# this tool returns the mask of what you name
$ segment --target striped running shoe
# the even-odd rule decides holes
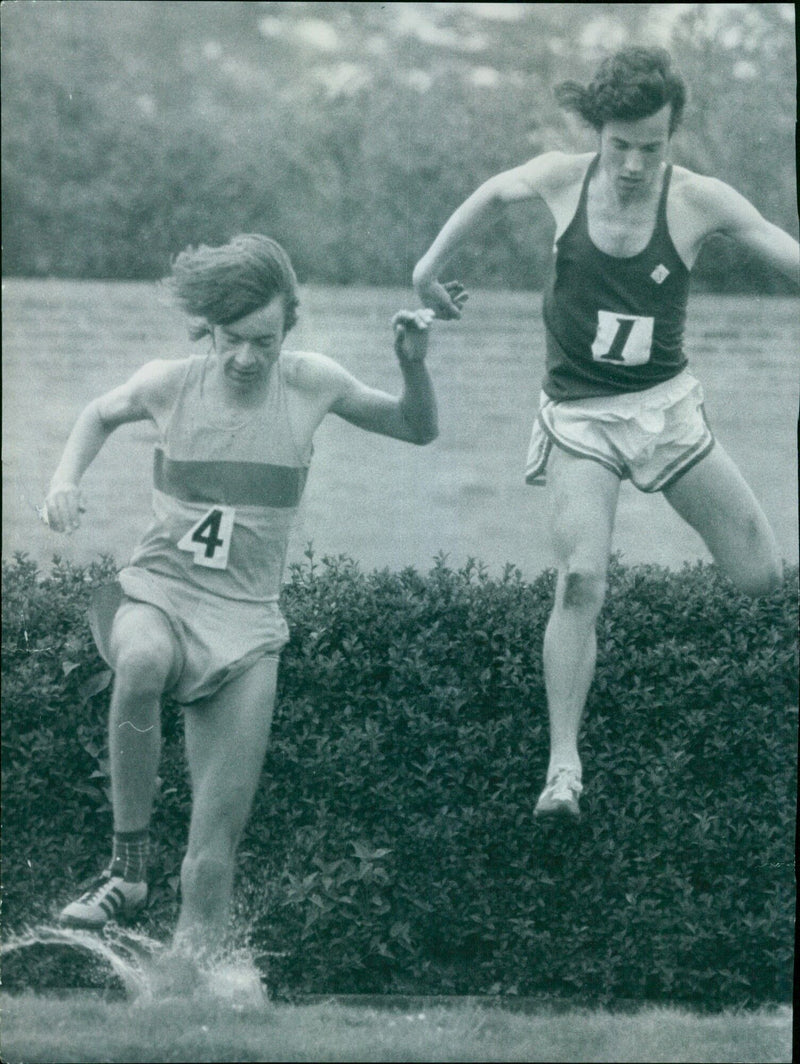
[[[537,802],[533,816],[578,819],[580,815],[579,798],[583,790],[580,775],[575,769],[563,767],[557,770],[548,780],[544,789]]]
[[[128,918],[132,916],[146,904],[148,889],[146,882],[128,882],[120,877],[111,875],[107,868],[98,878],[94,884],[75,901],[66,906],[60,914],[59,921],[66,926],[99,929],[110,921]]]

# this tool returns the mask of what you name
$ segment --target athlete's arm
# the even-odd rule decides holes
[[[81,513],[86,509],[79,487],[82,477],[113,431],[121,425],[130,422],[152,419],[154,410],[165,398],[175,377],[177,363],[160,361],[147,364],[122,385],[92,400],[81,412],[68,438],[60,460],[51,481],[45,504],[44,515],[49,526],[56,532],[71,532],[79,527]]]
[[[541,197],[547,200],[547,192],[565,168],[565,156],[558,152],[551,152],[537,157],[522,165],[494,176],[486,181],[459,206],[446,222],[425,255],[418,262],[413,272],[413,283],[418,295],[425,305],[434,309],[438,317],[446,319],[460,318],[467,294],[458,282],[443,284],[438,279],[438,273],[463,242],[472,235],[499,209],[508,204]]]
[[[760,213],[745,197],[723,182],[712,179],[705,179],[701,186],[712,228],[705,234],[720,233],[739,241],[764,262],[780,272],[796,284],[800,281],[800,244],[786,232],[764,218]]]
[[[400,311],[393,319],[395,334],[394,344],[403,379],[403,392],[397,397],[366,385],[333,360],[322,355],[303,355],[303,363],[296,375],[297,385],[308,393],[315,393],[321,399],[320,416],[331,411],[359,428],[420,445],[430,443],[438,434],[437,410],[433,386],[425,364],[432,310],[420,310],[416,312]]]

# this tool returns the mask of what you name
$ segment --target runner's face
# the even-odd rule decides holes
[[[216,353],[226,379],[239,389],[245,390],[257,384],[267,376],[272,365],[278,358],[284,337],[284,305],[282,296],[277,295],[265,306],[227,325],[214,327],[214,337]]]
[[[612,120],[605,123],[600,134],[600,157],[602,169],[621,199],[626,200],[647,197],[657,182],[666,156],[670,138],[669,130],[672,106],[668,105],[652,115],[641,119],[627,121]]]

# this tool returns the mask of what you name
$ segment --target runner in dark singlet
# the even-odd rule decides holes
[[[558,571],[555,601],[544,640],[544,667],[550,722],[550,763],[535,814],[578,817],[583,774],[576,741],[596,662],[595,623],[603,601],[620,480],[628,477],[643,491],[663,491],[670,504],[702,537],[719,567],[745,592],[754,596],[770,592],[781,579],[775,539],[760,506],[729,456],[713,439],[704,418],[702,388],[687,370],[682,344],[689,274],[704,241],[713,234],[726,234],[796,283],[800,261],[797,241],[764,219],[744,197],[722,182],[667,163],[669,144],[684,109],[685,88],[666,51],[631,47],[605,60],[587,87],[567,81],[555,91],[562,106],[579,114],[599,135],[599,154],[579,155],[549,152],[488,180],[455,211],[415,269],[414,282],[421,299],[442,318],[460,318],[464,293],[457,303],[437,275],[459,244],[482,225],[491,211],[507,203],[540,200],[548,206],[556,225],[555,271],[543,305],[547,336],[546,372],[540,409],[534,424],[526,471],[528,483],[542,483],[547,469],[552,499],[551,526]]]
[[[673,167],[665,167],[654,228],[646,247],[640,253],[623,258],[607,254],[594,245],[588,233],[587,194],[600,158],[595,156],[587,168],[575,216],[556,243],[555,259],[543,306],[547,345],[546,372],[542,389],[554,400],[574,399],[646,389],[676,376],[687,365],[683,342],[689,286],[689,272],[672,244],[665,213]],[[603,331],[598,330],[598,309],[603,309]]]

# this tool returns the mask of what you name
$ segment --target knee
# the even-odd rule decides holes
[[[747,570],[736,573],[733,577],[734,582],[740,590],[749,597],[756,598],[770,595],[780,587],[783,579],[782,566],[776,559],[767,559],[760,565],[751,567]]]
[[[743,537],[744,549],[734,557],[723,555],[716,559],[728,576],[743,593],[751,597],[762,597],[771,594],[781,586],[783,574],[778,548],[771,530],[763,523],[754,519],[745,526]]]
[[[140,694],[161,694],[166,684],[172,664],[172,650],[152,640],[143,634],[127,641],[119,646],[114,657],[114,670],[117,683],[134,689]]]
[[[606,590],[606,581],[605,574],[587,569],[568,569],[563,575],[560,588],[559,603],[563,609],[571,611],[592,614],[596,616],[603,604]]]

